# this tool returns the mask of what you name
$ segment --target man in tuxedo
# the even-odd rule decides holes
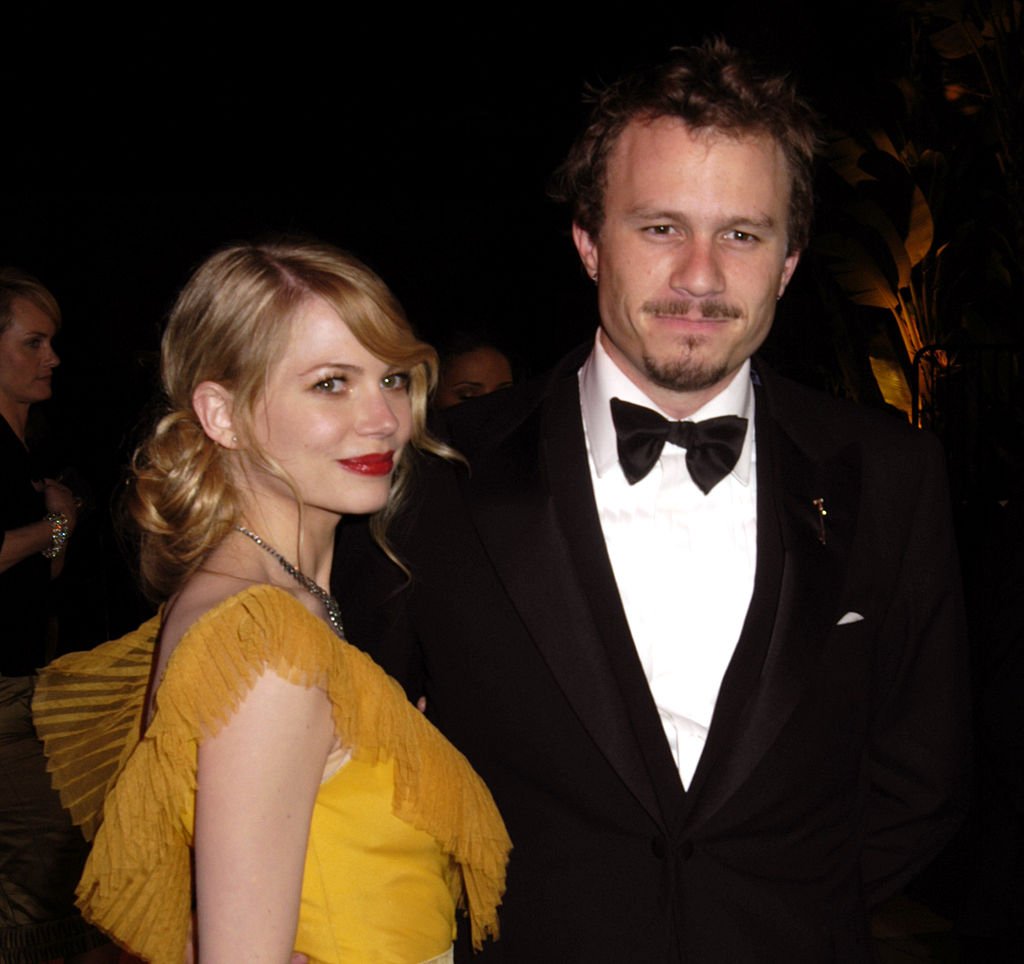
[[[336,582],[352,637],[394,673],[488,781],[514,842],[500,940],[484,958],[513,961],[857,962],[873,960],[865,909],[902,886],[940,847],[958,823],[966,728],[962,608],[941,455],[935,441],[894,421],[800,388],[753,360],[808,239],[814,135],[811,113],[785,79],[764,74],[721,41],[676,52],[672,62],[618,82],[596,98],[590,123],[560,173],[580,257],[597,290],[601,324],[594,340],[541,380],[456,409],[447,427],[466,464],[433,460],[420,464],[408,508],[393,527],[392,545],[412,576],[389,580],[342,540]]]

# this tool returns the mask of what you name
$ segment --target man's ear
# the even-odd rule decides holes
[[[223,386],[216,382],[206,381],[199,384],[193,392],[192,401],[193,408],[206,435],[217,444],[229,449],[238,449],[239,443],[233,425],[233,394]]]
[[[781,275],[777,299],[781,298],[796,268],[802,254],[801,250],[788,254],[784,262],[783,270]]]
[[[589,277],[594,281],[598,281],[599,265],[599,253],[597,243],[594,238],[578,224],[574,222],[572,226],[572,234],[575,245]]]

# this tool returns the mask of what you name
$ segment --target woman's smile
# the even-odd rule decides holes
[[[365,455],[339,460],[343,468],[361,475],[378,476],[384,476],[390,474],[394,465],[394,451],[389,451],[382,453],[369,453]]]

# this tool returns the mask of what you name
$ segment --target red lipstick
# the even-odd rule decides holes
[[[360,475],[373,476],[384,476],[392,472],[394,461],[394,453],[389,451],[384,453],[370,453],[352,458],[339,460],[341,465],[345,468]]]

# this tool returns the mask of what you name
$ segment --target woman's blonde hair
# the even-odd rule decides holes
[[[15,267],[0,267],[0,334],[4,333],[13,321],[14,300],[21,298],[30,302],[51,320],[58,332],[61,326],[61,311],[56,299],[46,287],[30,274]]]
[[[159,601],[174,594],[239,520],[241,505],[231,461],[239,456],[208,439],[193,409],[193,392],[204,381],[216,382],[232,392],[232,425],[247,459],[281,478],[299,496],[287,474],[253,443],[252,416],[275,361],[285,349],[297,309],[311,297],[320,297],[336,311],[363,347],[379,359],[409,373],[413,447],[449,457],[453,452],[430,435],[426,427],[427,401],[437,379],[437,355],[431,347],[416,338],[397,300],[380,278],[352,255],[314,240],[260,244],[234,244],[214,254],[197,269],[177,299],[161,343],[161,373],[166,402],[165,412],[134,456],[127,509],[141,531],[140,566],[144,589]],[[396,467],[389,503],[371,522],[375,537],[387,552],[384,529],[400,503],[407,484],[410,460],[403,456]]]

